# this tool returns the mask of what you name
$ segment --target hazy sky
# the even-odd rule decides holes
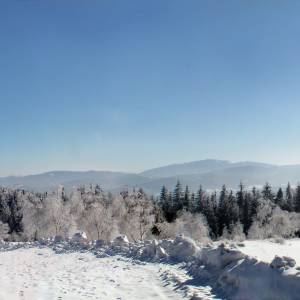
[[[171,163],[213,158],[235,160],[254,160],[275,163],[300,163],[300,1],[222,0],[154,0],[148,1],[136,0],[0,0],[0,175],[25,174],[57,169],[102,169],[134,171]]]

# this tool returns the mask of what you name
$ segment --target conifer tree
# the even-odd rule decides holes
[[[229,229],[229,225],[235,224],[238,222],[239,218],[239,210],[236,199],[234,195],[232,190],[231,190],[228,197],[228,219],[227,224],[226,224]]]
[[[294,206],[295,210],[295,212],[299,213],[300,211],[300,185],[299,182],[296,188],[295,197],[294,204],[296,205]]]
[[[253,217],[256,213],[258,208],[259,202],[259,200],[261,196],[259,191],[254,187],[252,189],[251,196],[252,200],[251,207],[251,214]]]
[[[218,232],[219,236],[221,236],[223,232],[224,227],[228,224],[228,220],[229,218],[228,213],[229,209],[228,200],[228,193],[225,185],[224,184],[220,193],[218,207]]]
[[[205,211],[205,206],[206,198],[205,193],[201,185],[200,185],[199,189],[197,193],[196,202],[196,212],[199,213],[204,213]]]
[[[212,238],[216,238],[218,235],[218,222],[217,213],[218,209],[217,202],[217,196],[216,191],[209,196],[206,196],[204,212],[203,213],[206,218],[208,226],[209,226],[210,230],[210,235]]]
[[[275,204],[277,205],[281,208],[283,208],[284,204],[284,197],[283,192],[281,186],[278,190],[277,195],[276,193]]]
[[[239,218],[241,223],[243,224],[244,222],[243,218],[244,214],[243,210],[244,208],[245,197],[244,186],[242,182],[240,182],[239,189],[239,190],[236,195],[236,198],[239,211]]]
[[[190,200],[189,204],[188,209],[191,213],[195,213],[196,211],[196,200],[194,192],[192,192],[190,199]]]
[[[183,198],[182,187],[180,181],[177,181],[177,183],[174,190],[173,195],[173,202],[174,208],[176,212],[175,214],[177,214],[178,211],[182,210],[183,206]]]
[[[269,183],[266,183],[263,188],[262,193],[264,201],[265,200],[269,200],[273,202],[274,200],[274,196],[272,192],[272,189]]]
[[[190,195],[189,188],[186,184],[185,192],[184,193],[183,204],[183,208],[187,210],[188,210],[190,202]]]
[[[294,198],[293,191],[289,182],[286,189],[286,198],[285,205],[286,210],[290,212],[294,211]]]
[[[252,194],[248,192],[246,192],[245,196],[245,200],[243,210],[243,224],[244,232],[247,236],[248,231],[252,224],[254,216],[255,213],[256,215],[256,210],[257,208],[253,198]],[[257,202],[257,205],[258,207],[258,203]],[[256,200],[258,201],[258,199]]]
[[[176,212],[174,207],[173,202],[172,194],[168,192],[167,188],[164,186],[163,186],[160,193],[160,198],[159,198],[162,211],[165,218],[168,222],[172,222],[176,217]]]
[[[159,202],[160,200],[161,205],[164,205],[167,201],[168,195],[168,191],[166,187],[167,186],[162,186],[160,194]]]

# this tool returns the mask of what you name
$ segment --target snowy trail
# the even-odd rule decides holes
[[[0,300],[13,300],[17,299],[32,300],[50,300],[105,299],[176,299],[183,299],[184,295],[183,291],[176,291],[171,282],[167,283],[163,281],[163,273],[173,274],[176,270],[176,276],[183,278],[184,275],[174,268],[158,264],[136,264],[119,257],[97,258],[94,255],[87,253],[55,254],[51,249],[45,249],[33,248],[31,249],[21,249],[4,252],[0,252]],[[210,299],[206,297],[202,299]]]

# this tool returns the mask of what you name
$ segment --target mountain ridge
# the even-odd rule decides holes
[[[50,171],[43,173],[21,176],[16,176],[0,177],[0,186],[29,189],[39,191],[46,191],[55,190],[59,185],[63,185],[69,190],[76,186],[87,184],[100,184],[105,190],[118,191],[125,188],[140,187],[150,193],[157,194],[162,185],[166,185],[168,189],[172,189],[179,179],[183,185],[189,185],[192,190],[196,190],[200,184],[207,189],[213,189],[220,188],[221,184],[226,184],[230,188],[235,188],[241,180],[246,186],[258,186],[262,185],[266,182],[270,182],[273,186],[279,186],[290,182],[295,185],[300,179],[300,165],[276,165],[259,162],[243,161],[245,162],[232,162],[225,160],[206,159],[196,161],[163,166],[151,169],[138,173],[133,173],[110,171],[99,171],[95,170],[83,171],[68,171],[64,170]]]

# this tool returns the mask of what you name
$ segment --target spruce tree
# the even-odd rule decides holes
[[[295,212],[300,213],[300,185],[299,182],[296,188],[295,197],[294,204]]]
[[[175,212],[175,215],[177,215],[177,212],[181,210],[182,210],[183,206],[183,198],[182,187],[180,181],[177,181],[177,183],[174,190],[173,195],[173,204]]]
[[[168,194],[168,190],[167,190],[166,186],[162,186],[160,194],[160,198],[159,198],[161,205],[164,205],[167,201]]]
[[[192,192],[190,199],[190,200],[189,204],[188,209],[191,213],[195,213],[196,211],[196,200],[194,192]]]
[[[253,187],[252,191],[249,197],[250,200],[251,198],[250,216],[251,220],[253,220],[257,213],[257,212],[259,205],[260,194],[258,190],[254,187]]]
[[[245,196],[245,200],[243,210],[243,223],[244,233],[247,235],[250,228],[252,224],[254,216],[254,206],[255,208],[255,215],[258,206],[258,202],[257,205],[257,207],[255,201],[253,198],[252,194],[248,192],[246,192]]]
[[[221,236],[223,232],[224,227],[228,224],[228,193],[225,185],[224,184],[220,193],[218,207],[218,232],[219,236]]]
[[[275,198],[275,204],[279,206],[281,208],[283,208],[284,204],[284,196],[281,186],[278,190],[278,191]]]
[[[218,237],[218,214],[217,195],[215,191],[210,197],[208,196],[206,197],[206,201],[205,210],[204,210],[208,225],[209,225],[210,229],[210,234],[212,238],[214,238]]]
[[[230,224],[235,224],[238,222],[239,218],[239,210],[236,199],[234,195],[232,190],[231,190],[228,197],[228,218],[227,225],[228,229]]]
[[[285,209],[290,212],[294,211],[294,198],[293,191],[289,182],[286,189],[286,196],[285,205]]]
[[[266,183],[263,188],[262,193],[264,201],[265,200],[269,200],[273,202],[274,200],[274,196],[272,192],[272,189],[269,183]]]
[[[168,214],[170,209],[168,199],[168,191],[166,187],[164,186],[162,186],[159,199],[159,204],[166,219],[168,219]]]
[[[199,213],[204,213],[205,209],[205,205],[206,199],[205,193],[201,185],[200,185],[199,189],[197,193],[196,202],[196,212]]]
[[[183,204],[183,208],[187,210],[188,210],[190,202],[190,195],[189,188],[186,184],[185,192],[184,193]]]
[[[243,210],[244,208],[245,197],[244,186],[241,181],[239,186],[239,190],[236,194],[236,198],[239,211],[239,218],[241,223],[243,224],[244,222],[243,218],[244,214]]]

